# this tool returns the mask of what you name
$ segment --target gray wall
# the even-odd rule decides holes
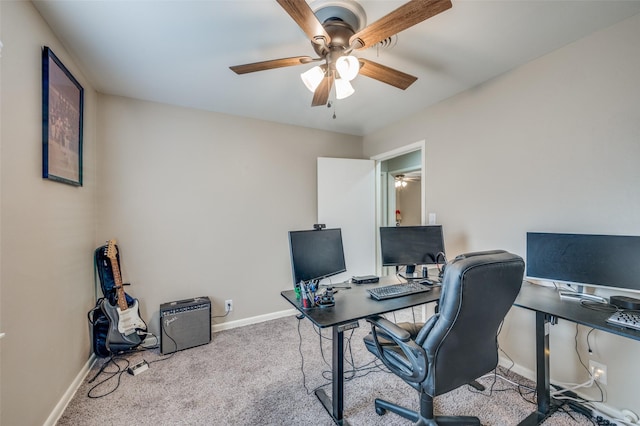
[[[74,61],[29,2],[0,2],[2,51],[1,66],[1,215],[0,330],[8,334],[0,342],[0,423],[4,425],[38,425],[54,420],[86,370],[91,353],[86,312],[95,304],[93,249],[114,237],[121,248],[123,280],[132,284],[128,291],[140,300],[141,314],[155,333],[158,329],[158,309],[161,302],[206,295],[213,299],[215,315],[222,313],[224,299],[234,299],[234,312],[216,322],[241,324],[246,318],[265,317],[290,308],[278,292],[291,286],[287,230],[310,227],[316,220],[316,157],[362,157],[361,138],[96,94]],[[43,45],[49,45],[85,88],[84,186],[79,188],[41,179],[41,76],[40,53]]]
[[[317,222],[316,157],[362,158],[361,138],[272,123],[109,96],[100,96],[99,198],[100,211],[99,240],[117,239],[121,248],[124,279],[132,284],[129,291],[140,300],[142,317],[148,318],[151,330],[158,332],[158,312],[160,303],[200,296],[208,296],[212,299],[214,316],[224,315],[224,300],[234,300],[234,309],[227,317],[216,319],[214,323],[228,323],[290,309],[279,292],[292,286],[287,231],[293,229],[309,229]]]
[[[0,423],[42,425],[82,374],[90,354],[86,314],[94,300],[92,250],[107,239],[116,238],[122,251],[122,271],[153,330],[157,331],[158,303],[206,294],[214,300],[214,314],[220,313],[224,299],[234,299],[234,313],[218,321],[223,325],[288,309],[278,292],[291,285],[286,230],[307,227],[316,222],[315,157],[366,157],[425,139],[427,160],[426,175],[428,210],[439,214],[450,256],[466,250],[501,247],[524,255],[524,234],[529,230],[640,234],[639,216],[640,92],[640,16],[580,41],[365,138],[365,152],[358,138],[97,94],[29,2],[0,2],[1,75],[0,242],[0,329],[8,334],[0,343]],[[85,87],[84,187],[77,188],[40,179],[41,155],[40,48],[49,45]],[[637,364],[639,344],[596,331],[591,336],[592,358],[609,365],[608,404],[640,412],[634,384],[640,380]],[[500,341],[522,371],[533,369],[533,315],[513,309]],[[583,380],[573,347],[574,325],[562,322],[552,330],[552,376],[559,381]],[[587,359],[585,330],[578,329],[581,358]]]
[[[29,1],[1,2],[2,77],[1,85],[1,220],[0,311],[1,329],[7,334],[1,341],[1,387],[0,422],[4,425],[42,425],[85,365],[91,352],[86,316],[94,301],[92,252],[94,248],[97,210],[96,199],[96,94],[72,58],[44,23]],[[85,88],[84,166],[84,186],[80,188],[42,179],[42,137],[41,48],[47,44]]]
[[[464,251],[503,248],[525,256],[525,236],[527,231],[541,231],[640,235],[640,166],[640,14],[626,21],[574,43],[365,138],[365,155],[372,156],[424,139],[427,145],[425,178],[427,210],[435,213],[444,227],[447,253],[450,258]],[[638,343],[595,331],[591,335],[592,359],[608,365],[607,403],[618,408],[629,408],[640,414],[640,405],[635,388],[640,379],[640,370],[637,366],[640,350]],[[524,373],[534,371],[533,314],[514,308],[502,334],[501,345]],[[552,380],[581,383],[587,379],[574,350],[575,324],[561,322],[551,330]],[[586,330],[580,327],[578,341],[581,359],[588,362]],[[600,397],[594,388],[587,394]]]

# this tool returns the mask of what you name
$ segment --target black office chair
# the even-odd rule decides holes
[[[471,382],[495,368],[498,362],[497,335],[500,325],[518,294],[523,280],[524,262],[521,257],[501,250],[463,254],[447,265],[444,274],[438,312],[427,321],[414,339],[408,331],[377,315],[366,320],[371,323],[372,331],[364,340],[367,349],[379,358],[392,371],[420,393],[420,413],[377,398],[375,404],[376,412],[381,416],[388,410],[413,421],[417,425],[463,424],[480,425],[478,417],[461,416],[457,417],[442,416],[434,417],[433,398]]]

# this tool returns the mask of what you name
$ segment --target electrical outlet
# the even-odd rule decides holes
[[[225,311],[227,312],[231,312],[233,309],[233,301],[230,299],[225,301]]]
[[[595,379],[597,381],[605,385],[607,384],[607,366],[603,364],[590,360],[589,363],[589,370],[591,374]]]

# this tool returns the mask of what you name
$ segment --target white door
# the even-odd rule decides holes
[[[355,276],[376,274],[375,173],[375,160],[331,158],[318,158],[317,162],[318,210],[318,223],[325,224],[327,228],[341,228],[347,272],[330,278],[333,283],[341,282]]]

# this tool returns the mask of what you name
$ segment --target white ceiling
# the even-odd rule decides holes
[[[399,34],[393,48],[373,48],[357,54],[419,78],[406,92],[364,76],[358,76],[352,83],[357,92],[349,98],[333,102],[333,107],[311,107],[312,94],[302,84],[299,74],[313,65],[304,65],[239,75],[229,70],[229,66],[293,56],[316,56],[305,34],[275,0],[109,0],[48,0],[32,2],[70,52],[94,87],[103,93],[357,135],[365,135],[594,32],[640,12],[640,0],[570,1],[548,0],[453,0],[452,8]],[[403,4],[404,0],[361,0],[369,24]]]

